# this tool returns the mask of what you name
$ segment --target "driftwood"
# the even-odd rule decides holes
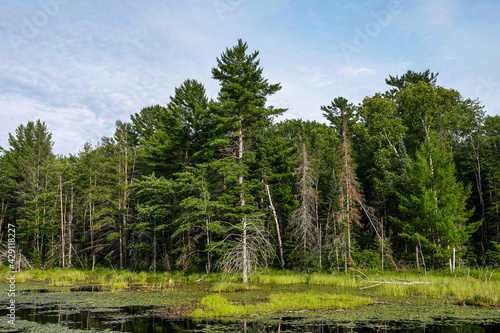
[[[351,268],[354,272],[358,272],[362,275],[354,275],[361,279],[362,282],[371,284],[371,285],[359,288],[361,289],[359,290],[375,287],[384,284],[410,285],[417,284],[429,284],[434,282],[422,281],[421,281],[419,276],[419,281],[408,280],[405,275],[405,279],[397,279],[390,277],[389,278],[390,282],[383,278],[378,274],[377,275],[380,280],[373,280],[369,278],[363,273],[357,270]]]
[[[202,281],[203,281],[206,276],[207,275],[203,275],[200,279],[193,281],[198,283]]]

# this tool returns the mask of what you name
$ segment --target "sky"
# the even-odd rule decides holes
[[[217,98],[219,83],[211,77],[211,69],[217,65],[217,58],[240,38],[247,42],[250,53],[258,50],[263,75],[271,83],[281,83],[282,89],[268,99],[269,105],[289,109],[280,119],[298,118],[325,122],[320,106],[330,104],[334,98],[341,96],[356,104],[361,103],[364,97],[388,90],[385,80],[389,75],[403,75],[407,70],[439,72],[437,84],[459,91],[464,98],[479,99],[488,115],[500,115],[500,24],[497,17],[500,12],[500,0],[362,0],[352,1],[328,0],[162,0],[1,0],[0,5],[0,146],[9,149],[8,134],[14,134],[17,126],[39,119],[45,122],[53,137],[55,154],[77,154],[87,141],[97,144],[103,136],[113,136],[116,120],[128,122],[132,115],[151,105],[166,105],[175,88],[189,78],[203,82],[209,98]]]

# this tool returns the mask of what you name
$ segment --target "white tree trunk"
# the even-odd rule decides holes
[[[248,279],[248,268],[247,247],[247,232],[246,217],[243,217],[243,260],[242,275],[242,279],[243,283],[247,283]]]

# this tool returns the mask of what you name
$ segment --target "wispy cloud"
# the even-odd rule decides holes
[[[363,67],[359,68],[354,68],[351,66],[346,66],[348,67],[344,67],[339,70],[339,74],[343,75],[344,76],[366,76],[373,75],[377,72],[373,69]]]
[[[20,124],[25,124],[29,121],[35,121],[39,119],[45,122],[49,131],[53,133],[54,149],[57,152],[71,153],[76,154],[86,141],[92,141],[97,144],[96,138],[100,138],[104,133],[108,133],[114,128],[114,122],[112,122],[104,116],[99,116],[90,110],[83,107],[56,107],[37,102],[32,99],[15,94],[4,94],[0,96],[0,110],[2,110],[2,127],[11,129],[10,133],[15,135],[13,129],[17,128]],[[0,146],[8,149],[8,137],[6,133],[0,137]],[[15,110],[15,112],[5,112],[5,110]]]
[[[336,96],[344,96],[354,102],[361,102],[364,96],[386,89],[383,79],[389,75],[402,75],[407,69],[422,70],[427,68],[440,73],[438,84],[459,90],[464,97],[479,97],[490,114],[500,111],[499,86],[494,78],[500,77],[500,66],[495,57],[500,51],[495,33],[500,27],[495,14],[500,11],[500,2],[491,0],[481,0],[481,6],[444,0],[436,2],[362,1],[356,3],[290,0],[263,1],[223,0],[176,2],[117,0],[101,1],[51,0],[28,0],[21,2],[7,0],[0,5],[0,145],[6,145],[7,132],[13,132],[18,125],[39,118],[46,121],[53,132],[58,153],[74,152],[90,137],[95,143],[103,136],[112,135],[116,119],[127,121],[131,115],[152,104],[166,104],[175,87],[188,78],[198,79],[206,86],[209,97],[215,98],[219,87],[210,72],[218,56],[240,38],[248,42],[250,51],[259,50],[265,75],[272,83],[281,82],[283,89],[269,100],[277,107],[288,107],[291,111],[284,117],[323,120],[319,106],[327,104]],[[339,46],[343,41],[356,50],[348,63]],[[57,10],[46,9],[47,3],[58,4]]]

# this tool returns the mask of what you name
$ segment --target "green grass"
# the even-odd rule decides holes
[[[222,281],[217,283],[212,287],[212,291],[215,292],[236,292],[241,291],[258,290],[259,288],[258,286],[251,284],[246,284],[237,282],[223,281]]]
[[[500,306],[500,282],[496,279],[481,279],[469,276],[453,276],[439,272],[435,272],[428,276],[428,283],[402,284],[385,284],[372,288],[374,292],[381,295],[396,296],[421,296],[431,298],[450,298],[461,304],[488,306]],[[411,281],[419,281],[418,275],[408,274],[407,279]],[[365,282],[365,286],[370,285]],[[405,277],[399,277],[401,280]]]
[[[168,272],[158,273],[142,271],[136,272],[99,268],[93,271],[77,269],[63,269],[59,268],[46,270],[35,269],[16,273],[16,282],[21,283],[35,281],[48,283],[51,288],[93,284],[113,292],[132,290],[155,291],[164,290],[198,280],[203,277],[201,284],[208,284],[213,292],[232,292],[258,289],[270,284],[283,285],[305,284],[314,285],[325,285],[341,288],[360,288],[370,286],[376,283],[363,281],[367,279],[373,281],[388,281],[393,282],[398,280],[421,281],[426,280],[422,271],[379,271],[375,270],[351,271],[347,274],[335,272],[335,274],[319,273],[310,274],[291,271],[269,271],[253,276],[251,284],[244,284],[240,282],[220,282],[222,278],[222,273],[213,273],[206,275],[199,273],[195,273],[187,275],[182,272]],[[385,296],[417,296],[429,298],[447,298],[458,304],[489,306],[500,306],[500,270],[488,269],[473,269],[466,271],[462,270],[452,274],[446,271],[433,271],[427,272],[427,281],[432,283],[420,284],[383,284],[367,289],[370,293]],[[0,271],[0,279],[4,281],[8,276],[8,269],[4,266]]]
[[[266,274],[258,274],[255,278],[257,282],[267,284],[271,283],[278,284],[289,284],[308,283],[309,275],[304,273],[299,273],[277,272],[273,272]]]
[[[270,283],[275,284],[302,284],[329,285],[344,288],[348,287],[361,288],[376,285],[375,281],[386,281],[392,283],[383,283],[370,289],[370,292],[380,295],[389,296],[420,296],[430,298],[451,298],[455,303],[460,304],[487,306],[500,306],[500,272],[490,269],[476,269],[468,272],[462,270],[452,274],[446,271],[437,271],[427,272],[427,281],[423,272],[414,271],[404,272],[367,270],[362,272],[352,271],[348,274],[339,273],[335,274],[314,273],[310,274],[292,272],[288,271],[274,272],[257,275],[254,280],[264,284]],[[430,283],[417,283],[411,284],[407,281]],[[399,284],[398,280],[406,280]],[[363,280],[373,281],[368,282]]]
[[[191,316],[197,318],[207,318],[237,316],[245,316],[257,314],[291,311],[297,312],[306,310],[343,309],[373,303],[370,299],[363,297],[347,295],[316,294],[306,293],[281,293],[279,294],[271,294],[268,301],[264,301],[256,304],[235,303],[220,295],[211,295],[204,297],[201,301],[202,308],[196,310],[191,313]]]
[[[99,268],[93,271],[77,269],[66,269],[56,268],[45,270],[37,269],[19,272],[16,273],[16,282],[20,283],[33,282],[48,282],[50,287],[67,287],[77,285],[91,284],[102,286],[104,290],[116,291],[127,290],[133,287],[137,289],[146,288],[149,290],[160,290],[174,287],[179,284],[187,282],[193,279],[201,277],[200,273],[187,276],[181,273],[176,272],[172,273],[168,272],[161,273],[149,272],[134,272],[123,270],[116,270]],[[5,280],[8,276],[8,270],[4,269],[0,271],[0,279]]]

